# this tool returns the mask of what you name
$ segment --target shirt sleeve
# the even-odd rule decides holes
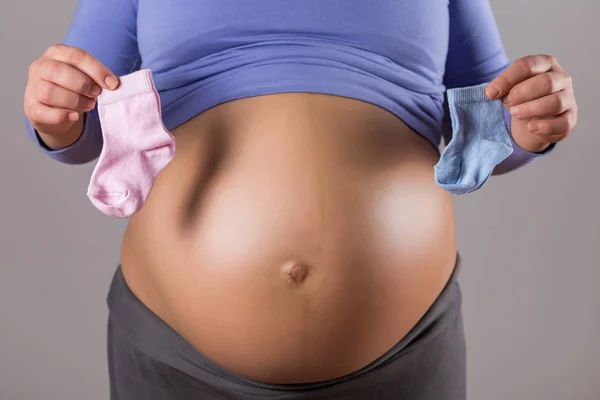
[[[90,53],[117,75],[121,76],[132,72],[139,67],[140,58],[137,41],[137,0],[80,0],[62,44],[80,48]],[[45,145],[27,118],[25,118],[25,124],[30,136],[41,151],[50,157],[58,161],[69,164],[81,164],[89,162],[97,158],[101,151],[103,142],[97,107],[84,114],[84,129],[79,139],[69,146],[59,149],[53,150]]]
[[[449,45],[444,78],[444,84],[447,89],[468,86],[473,86],[491,81],[507,68],[511,63],[506,54],[489,0],[449,0]],[[538,153],[528,152],[516,144],[511,136],[514,152],[495,168],[495,173],[502,173],[519,168],[529,163],[538,157],[549,152],[554,148],[554,144],[543,151]],[[447,144],[451,140],[452,132],[447,100],[444,104],[445,113],[442,133]],[[505,121],[510,129],[510,114],[505,111]]]

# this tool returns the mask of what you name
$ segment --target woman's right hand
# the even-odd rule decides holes
[[[37,131],[42,132],[46,135],[60,135],[68,131],[81,117],[83,113],[93,109],[98,95],[102,89],[114,90],[118,85],[118,77],[98,60],[85,51],[76,47],[58,44],[49,47],[41,57],[33,62],[29,68],[29,76],[24,95],[24,109],[26,116]]]

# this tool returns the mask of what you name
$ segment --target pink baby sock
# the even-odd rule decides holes
[[[129,217],[140,209],[146,200],[158,174],[173,158],[175,150],[175,141],[173,135],[163,126],[159,96],[153,83],[151,70],[145,69],[120,77],[120,86],[115,91],[105,90],[98,96],[98,110],[103,134],[103,148],[91,177],[87,195],[95,207],[106,215],[121,218]]]

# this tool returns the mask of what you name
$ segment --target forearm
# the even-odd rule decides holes
[[[87,0],[78,2],[77,7],[63,44],[85,50],[99,61],[117,76],[121,76],[129,73],[136,69],[141,60],[138,49],[137,38],[137,0]],[[29,120],[25,117],[25,126],[30,136],[43,153],[58,161],[69,164],[81,164],[89,162],[97,158],[101,152],[103,144],[102,132],[96,107],[92,110],[83,114],[70,130],[62,135],[52,137],[42,132],[36,132]]]
[[[80,124],[75,124],[72,129],[59,137],[53,138],[43,133],[39,133],[35,130],[25,115],[24,117],[25,125],[30,136],[37,145],[45,154],[58,161],[70,164],[81,164],[89,162],[98,157],[101,151],[103,144],[101,129],[96,109],[83,114]]]

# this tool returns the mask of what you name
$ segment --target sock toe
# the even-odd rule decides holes
[[[131,197],[129,191],[125,190],[124,192],[87,192],[88,197],[95,207],[97,208],[107,215],[120,218],[127,217],[127,211],[131,208],[129,204]]]

